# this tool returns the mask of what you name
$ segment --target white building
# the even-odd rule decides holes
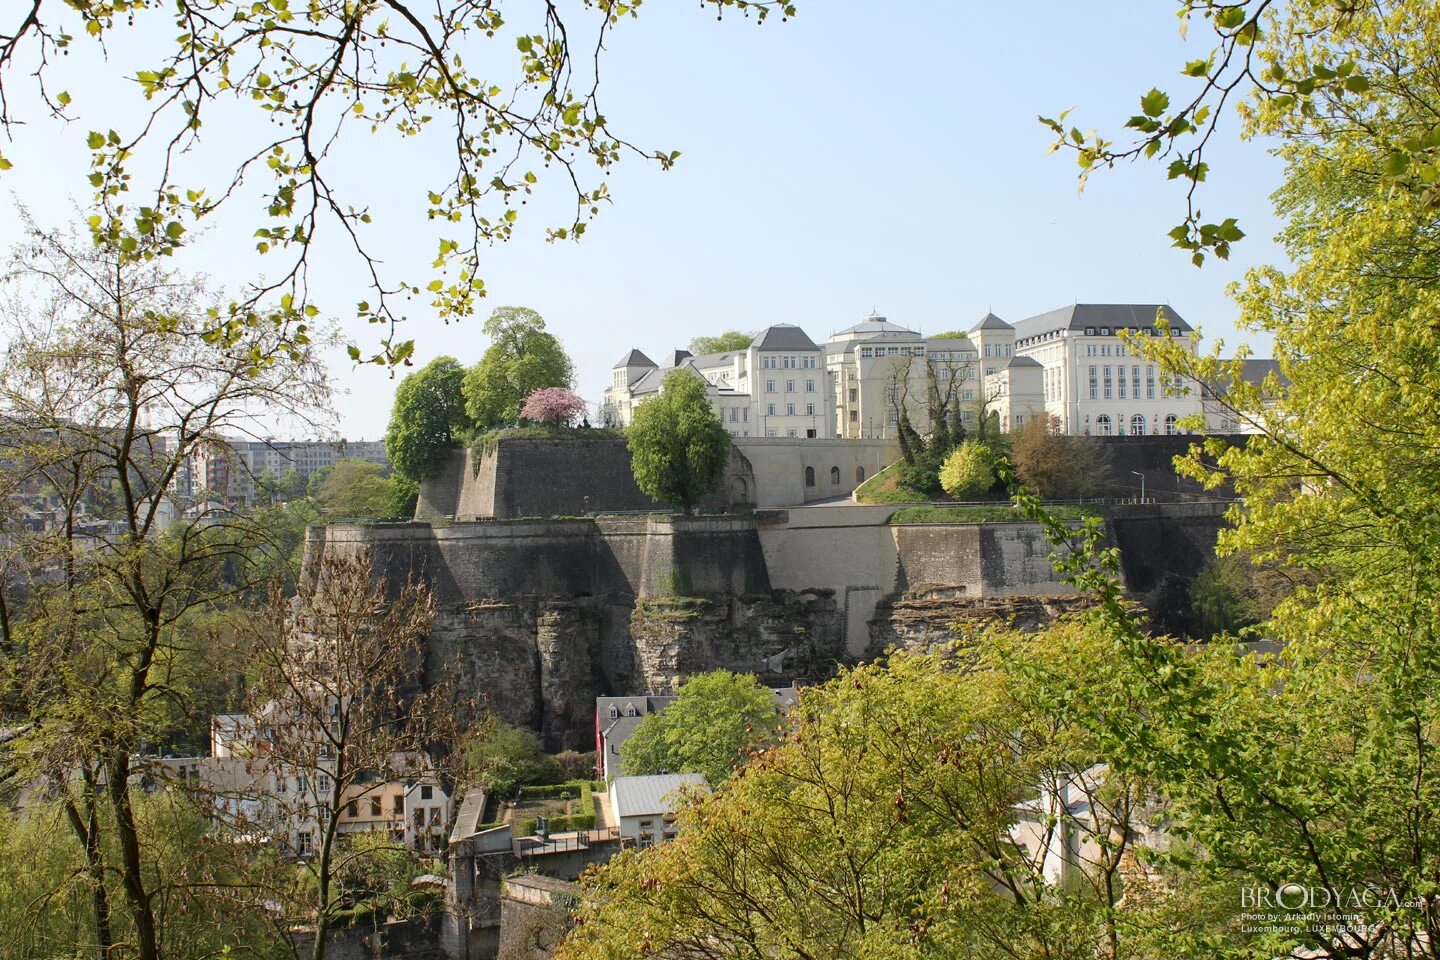
[[[1154,362],[1139,357],[1120,339],[1121,332],[1150,337],[1162,335],[1156,324],[1157,312],[1169,322],[1169,336],[1187,338],[1193,329],[1169,306],[1146,304],[1075,304],[1020,321],[1014,327],[1014,352],[1041,363],[1041,387],[1047,411],[1058,420],[1062,431],[1071,435],[1125,436],[1180,433],[1179,421],[1202,412],[1200,392],[1192,381],[1165,376]]]
[[[627,777],[618,777],[611,784],[609,794],[610,808],[622,841],[629,840],[642,847],[657,844],[673,838],[676,834],[674,815],[681,805],[685,792],[695,789],[708,790],[708,783],[701,773],[688,773]]]
[[[606,390],[602,406],[607,420],[623,426],[631,423],[635,406],[659,395],[665,376],[678,367],[706,381],[713,408],[730,435],[737,437],[827,438],[833,436],[829,383],[824,374],[824,353],[799,326],[778,323],[760,331],[745,350],[697,356],[677,350],[658,366],[639,350],[631,350],[612,368],[612,383]]]
[[[660,366],[635,349],[614,366],[603,406],[610,421],[628,425],[636,405],[658,394],[665,375],[679,367],[705,379],[714,410],[733,437],[888,439],[897,436],[900,407],[918,433],[928,434],[932,386],[952,394],[967,433],[977,430],[979,417],[996,416],[1001,430],[1010,431],[1047,412],[1070,434],[1129,436],[1179,432],[1179,421],[1202,412],[1201,390],[1192,381],[1163,375],[1156,364],[1138,357],[1121,339],[1122,333],[1157,337],[1157,311],[1168,320],[1170,336],[1187,338],[1193,329],[1171,307],[1145,304],[1074,304],[1011,324],[989,312],[960,335],[927,337],[875,313],[833,334],[822,350],[800,327],[779,323],[760,332],[745,350],[696,357],[677,350]]]

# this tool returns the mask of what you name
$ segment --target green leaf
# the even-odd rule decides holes
[[[104,135],[96,131],[90,131],[87,137],[87,146],[92,150],[100,150],[105,144],[105,139]]]
[[[1139,99],[1143,113],[1150,117],[1159,117],[1169,105],[1169,98],[1167,94],[1157,89],[1153,89]]]

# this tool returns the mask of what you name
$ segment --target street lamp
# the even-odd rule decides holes
[[[1138,476],[1140,479],[1140,501],[1142,504],[1145,500],[1145,476],[1143,472],[1137,471],[1129,471],[1134,475]]]

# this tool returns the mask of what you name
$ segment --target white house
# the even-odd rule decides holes
[[[685,791],[696,789],[708,791],[708,783],[703,775],[695,773],[618,777],[611,783],[609,794],[610,808],[622,840],[630,840],[643,847],[663,842],[675,837],[674,812],[679,809]]]

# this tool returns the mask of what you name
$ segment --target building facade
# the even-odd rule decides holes
[[[1181,433],[1180,420],[1202,413],[1200,392],[1192,381],[1166,376],[1154,362],[1141,358],[1122,339],[1122,334],[1188,338],[1193,328],[1169,306],[1150,304],[1075,304],[1020,321],[1014,326],[1016,355],[1036,360],[1041,366],[1041,387],[1047,411],[1058,421],[1061,431],[1073,435],[1126,436]],[[1157,317],[1163,317],[1169,328],[1157,326]]]
[[[1125,436],[1184,432],[1179,423],[1194,415],[1218,412],[1202,405],[1203,389],[1184,378],[1167,376],[1123,341],[1123,335],[1181,337],[1191,350],[1191,326],[1169,306],[1150,304],[1074,304],[1011,324],[990,312],[959,334],[927,337],[875,313],[831,335],[822,349],[801,328],[783,323],[763,329],[745,350],[696,357],[678,350],[660,365],[634,349],[615,365],[603,405],[609,421],[628,425],[636,405],[658,394],[665,376],[674,368],[686,369],[706,381],[716,414],[733,437],[888,439],[897,435],[901,410],[918,433],[928,433],[935,393],[951,401],[968,433],[977,429],[981,418],[991,418],[1005,432],[1043,415],[1053,416],[1062,432],[1076,435]],[[1256,370],[1270,361],[1251,361]]]

